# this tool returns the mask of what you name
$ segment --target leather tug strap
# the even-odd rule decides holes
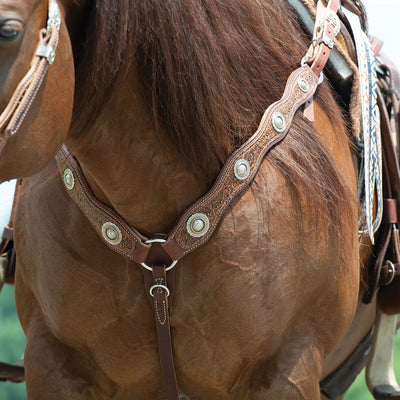
[[[146,291],[155,315],[162,371],[168,400],[178,400],[178,389],[173,359],[169,313],[174,291],[174,266],[179,259],[200,247],[210,239],[229,205],[251,184],[264,158],[270,150],[286,137],[296,112],[300,107],[308,102],[312,107],[312,98],[318,86],[320,76],[328,58],[338,26],[336,13],[340,0],[331,0],[328,5],[326,17],[320,17],[321,29],[316,33],[317,41],[313,46],[315,53],[310,61],[311,67],[306,62],[289,76],[282,98],[268,107],[263,116],[257,130],[251,138],[229,158],[209,192],[186,211],[166,238],[149,239],[130,226],[111,208],[98,201],[89,187],[78,163],[64,146],[60,151],[56,158],[62,179],[67,192],[88,219],[103,242],[114,251],[140,264],[144,273]]]
[[[170,322],[171,303],[173,298],[175,282],[175,268],[167,273],[165,265],[154,265],[151,272],[145,270],[144,273],[146,292],[154,313],[156,325],[160,359],[161,366],[167,399],[178,399],[179,395],[174,362],[172,346]]]

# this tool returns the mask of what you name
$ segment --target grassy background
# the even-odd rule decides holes
[[[25,337],[18,320],[15,308],[14,295],[14,291],[13,286],[5,285],[0,295],[0,361],[7,362],[14,362],[20,359],[23,354],[25,345]],[[0,382],[0,400],[26,400],[26,395],[25,384],[21,383],[17,384]]]

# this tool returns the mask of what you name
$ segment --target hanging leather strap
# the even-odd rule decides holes
[[[324,68],[330,55],[330,51],[334,46],[334,38],[340,30],[340,21],[336,14],[339,4],[339,0],[330,0],[326,8],[323,7],[322,2],[318,2],[317,7],[317,19],[315,27],[315,41],[313,50],[313,54],[311,58],[313,61],[311,68],[315,75],[319,76]]]
[[[170,319],[170,309],[173,297],[175,284],[174,270],[167,274],[165,265],[156,265],[152,267],[152,271],[144,270],[145,282],[145,286],[148,297],[154,313],[156,325],[159,350],[162,374],[167,397],[167,400],[179,400],[178,388],[174,362],[171,336]]]

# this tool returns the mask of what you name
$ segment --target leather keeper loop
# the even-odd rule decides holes
[[[11,240],[13,240],[13,228],[12,228],[7,225],[6,227],[5,225],[2,235],[2,239]]]
[[[395,199],[384,199],[383,202],[383,215],[382,222],[390,224],[394,224],[398,223],[397,208],[397,200]]]

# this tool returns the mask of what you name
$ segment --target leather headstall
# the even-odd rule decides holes
[[[39,42],[29,70],[19,83],[12,96],[7,106],[0,116],[0,151],[4,146],[8,138],[16,134],[23,122],[30,108],[33,103],[47,73],[48,68],[54,61],[59,38],[59,31],[61,22],[60,11],[56,0],[49,0],[48,7],[48,12],[47,27],[41,30]]]
[[[114,210],[98,201],[89,187],[77,161],[64,146],[56,157],[62,180],[67,192],[88,219],[103,242],[114,251],[140,264],[144,274],[146,290],[155,315],[164,383],[168,400],[179,400],[174,366],[169,321],[170,301],[173,295],[175,266],[178,260],[200,247],[211,238],[229,205],[251,184],[264,158],[272,147],[281,142],[289,132],[294,116],[301,106],[307,104],[305,115],[312,119],[312,99],[320,81],[321,75],[334,43],[333,38],[339,31],[340,23],[336,14],[339,6],[339,0],[330,0],[326,8],[318,4],[317,20],[313,43],[301,66],[289,76],[282,98],[269,106],[263,116],[257,130],[252,137],[229,158],[209,192],[201,198],[185,212],[176,225],[168,235],[153,235],[149,238],[143,235],[123,220]]]

